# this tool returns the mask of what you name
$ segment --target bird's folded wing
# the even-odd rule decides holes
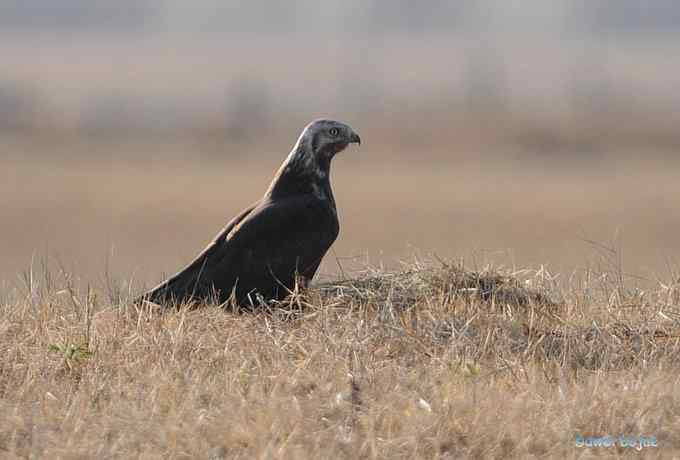
[[[257,285],[262,282],[270,282],[275,279],[282,284],[288,284],[291,277],[298,273],[312,277],[325,253],[337,236],[337,229],[331,225],[319,225],[329,221],[330,211],[327,204],[310,195],[306,195],[271,201],[265,200],[248,209],[229,223],[207,248],[186,268],[142,297],[160,304],[171,298],[186,299],[194,297],[204,297],[216,290],[231,289],[237,281],[240,285]]]
[[[264,275],[288,276],[298,272],[304,274],[309,272],[313,275],[321,259],[338,234],[328,225],[323,224],[329,220],[330,212],[327,208],[327,204],[319,201],[316,197],[305,195],[281,200],[261,202],[253,211],[218,242],[218,247],[212,256],[213,260],[205,263],[201,277],[225,279],[225,275],[229,275],[235,280],[255,279]]]

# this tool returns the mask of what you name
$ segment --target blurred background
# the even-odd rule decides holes
[[[350,148],[334,161],[333,182],[341,219],[341,236],[321,268],[326,277],[367,264],[393,266],[416,257],[462,258],[472,266],[487,262],[534,269],[544,266],[563,277],[596,264],[617,263],[628,273],[648,278],[676,276],[680,239],[680,59],[680,2],[670,0],[523,1],[478,0],[414,2],[403,0],[288,1],[168,0],[3,0],[0,11],[0,280],[13,286],[24,269],[48,258],[93,284],[108,276],[148,285],[186,264],[234,214],[260,196],[306,122],[324,115],[350,123],[363,136],[361,148]]]

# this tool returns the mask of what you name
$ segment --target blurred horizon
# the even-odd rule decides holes
[[[404,0],[356,0],[316,2],[309,0],[294,0],[285,4],[276,4],[263,0],[252,1],[247,4],[234,0],[196,0],[190,3],[176,0],[121,0],[115,3],[68,0],[53,2],[45,0],[5,1],[1,7],[0,24],[7,30],[54,32],[67,31],[138,33],[186,32],[205,35],[251,34],[310,33],[330,32],[337,35],[380,34],[387,32],[417,33],[434,31],[480,33],[497,35],[509,32],[513,34],[539,31],[553,36],[572,33],[596,35],[606,34],[647,35],[668,32],[677,34],[680,6],[671,0],[656,0],[643,5],[633,0],[598,0],[594,2],[570,2],[562,0],[529,0],[516,5],[498,0],[465,0],[456,2],[437,0],[420,5]]]
[[[604,241],[622,233],[629,271],[664,271],[680,249],[680,217],[672,201],[678,189],[673,171],[679,163],[680,125],[680,3],[664,0],[646,3],[629,0],[503,2],[499,0],[411,2],[378,0],[316,3],[309,0],[282,3],[219,1],[123,0],[114,3],[83,0],[17,0],[0,3],[0,180],[0,213],[6,220],[0,231],[0,279],[14,278],[46,246],[87,270],[98,270],[110,247],[117,247],[121,258],[115,272],[122,277],[135,272],[142,281],[157,280],[160,272],[173,272],[197,253],[231,216],[259,196],[306,122],[324,116],[340,119],[355,127],[364,141],[360,150],[348,152],[334,167],[334,183],[344,229],[336,246],[340,258],[364,252],[378,254],[380,262],[404,257],[406,247],[457,258],[481,247],[493,253],[508,251],[519,265],[551,265],[568,272],[588,255],[575,247],[579,238]],[[330,253],[325,272],[338,269]]]
[[[452,128],[474,136],[473,143],[494,140],[505,147],[524,149],[602,150],[601,144],[616,142],[628,148],[640,143],[663,151],[679,147],[680,95],[674,90],[680,74],[680,65],[672,57],[680,52],[680,6],[668,0],[642,5],[632,1],[603,1],[577,4],[561,1],[534,1],[513,5],[498,1],[431,2],[424,5],[383,0],[315,3],[303,0],[284,4],[224,2],[122,1],[114,4],[81,0],[40,1],[31,0],[0,5],[0,51],[6,66],[0,78],[0,131],[8,135],[72,136],[108,140],[122,136],[137,138],[207,136],[218,142],[280,140],[292,130],[318,116],[342,116],[356,122],[389,127],[401,124],[428,135]],[[496,120],[497,136],[473,131],[489,117]]]

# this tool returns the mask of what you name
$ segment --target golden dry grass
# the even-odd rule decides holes
[[[591,273],[564,290],[548,272],[511,272],[489,268],[477,273],[455,265],[427,263],[389,272],[375,270],[356,274],[353,279],[318,285],[309,293],[272,306],[269,311],[253,314],[225,311],[211,306],[162,314],[134,309],[114,286],[108,291],[76,291],[73,278],[62,273],[28,275],[25,288],[4,293],[0,311],[0,405],[0,457],[9,458],[582,458],[599,454],[618,459],[641,454],[628,448],[576,449],[575,435],[655,435],[659,446],[643,451],[644,458],[671,458],[680,454],[680,394],[677,389],[680,304],[680,285],[664,285],[645,293],[625,285],[612,273]]]

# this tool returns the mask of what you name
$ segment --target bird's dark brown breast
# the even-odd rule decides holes
[[[314,197],[292,212],[288,219],[283,219],[277,228],[272,228],[271,237],[267,237],[260,241],[262,247],[257,252],[264,251],[263,257],[270,260],[272,266],[277,266],[284,272],[291,272],[296,271],[309,278],[313,277],[322,258],[338,236],[339,232],[339,223],[334,203]]]

